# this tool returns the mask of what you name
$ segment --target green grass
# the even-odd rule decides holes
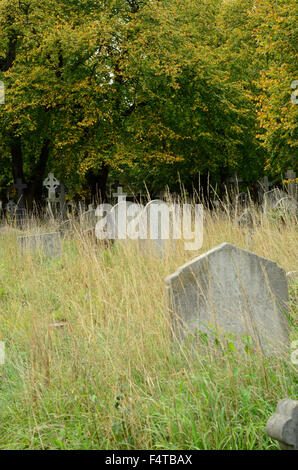
[[[163,259],[139,254],[132,242],[123,247],[120,243],[106,250],[77,232],[64,240],[61,259],[50,259],[39,253],[22,256],[18,251],[15,230],[0,235],[0,339],[6,342],[6,362],[0,369],[0,449],[277,449],[278,445],[265,434],[266,421],[275,410],[277,402],[284,397],[297,399],[298,386],[297,367],[291,363],[289,354],[282,358],[269,359],[249,352],[240,353],[222,345],[207,346],[203,340],[196,345],[173,348],[170,341],[167,305],[163,279],[183,263],[226,240],[276,261],[286,271],[296,270],[297,234],[295,222],[281,224],[263,219],[251,238],[228,217],[207,214],[203,247],[198,253],[184,252],[182,245]],[[298,339],[296,295],[292,285],[290,294],[291,340]]]

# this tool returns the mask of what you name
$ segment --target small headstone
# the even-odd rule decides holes
[[[290,399],[286,398],[278,402],[276,413],[270,417],[267,423],[266,428],[267,433],[272,439],[277,440],[280,444],[280,448],[287,450],[298,450],[298,402]]]
[[[37,251],[42,251],[46,254],[52,256],[59,256],[62,250],[62,246],[61,239],[59,233],[55,232],[54,233],[50,233],[31,235],[18,237],[18,243],[22,252],[28,250],[32,252]]]
[[[287,314],[288,304],[288,290],[286,273],[273,262],[256,254],[227,243],[222,244],[181,267],[172,275],[166,278],[169,306],[172,316],[173,335],[179,339],[183,339],[187,333],[196,333],[200,331],[208,334],[215,330],[221,335],[232,334],[237,343],[243,341],[243,336],[251,336],[256,347],[269,356],[284,352],[289,348],[289,339]]]

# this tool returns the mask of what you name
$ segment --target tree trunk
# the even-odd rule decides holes
[[[41,205],[43,184],[43,180],[45,176],[45,172],[49,156],[50,148],[50,142],[47,138],[43,143],[39,159],[35,167],[31,173],[31,179],[28,183],[28,187],[25,192],[27,206],[29,211],[32,211],[34,202],[39,206]]]
[[[19,137],[13,137],[10,144],[10,147],[12,159],[12,171],[14,182],[19,178],[23,180],[24,180],[23,169],[23,158],[21,142],[21,138]]]
[[[109,171],[109,167],[103,164],[100,170],[91,169],[87,172],[86,177],[86,181],[89,187],[91,200],[90,202],[103,203],[107,201],[106,186],[107,188],[107,180]]]

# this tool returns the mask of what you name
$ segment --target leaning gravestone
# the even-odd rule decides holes
[[[50,233],[31,235],[18,237],[18,242],[21,252],[28,251],[32,252],[37,251],[43,252],[47,255],[54,256],[54,257],[60,255],[62,250],[62,246],[61,239],[59,233],[55,232],[54,233]]]
[[[172,326],[173,336],[180,340],[184,338],[187,333],[199,331],[210,334],[215,330],[221,334],[232,334],[236,345],[240,345],[247,335],[251,336],[257,349],[261,350],[267,355],[271,356],[285,351],[289,346],[288,321],[286,316],[288,300],[288,291],[286,273],[273,262],[246,250],[241,249],[228,243],[224,243],[181,267],[172,275],[165,279],[168,293],[169,305],[172,316]]]

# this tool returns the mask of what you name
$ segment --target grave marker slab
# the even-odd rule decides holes
[[[172,328],[174,337],[181,340],[189,333],[203,332],[212,334],[213,327],[222,334],[229,333],[233,334],[237,342],[241,343],[241,336],[251,336],[257,349],[262,351],[267,355],[275,355],[286,351],[289,345],[288,321],[286,316],[288,305],[288,290],[286,273],[273,262],[256,254],[227,243],[222,244],[181,267],[172,275],[165,279],[170,311],[172,315]]]
[[[50,233],[31,235],[18,237],[18,242],[20,250],[23,252],[27,250],[32,252],[37,251],[42,251],[46,254],[55,257],[60,255],[62,250],[62,245],[60,236],[58,232]]]

